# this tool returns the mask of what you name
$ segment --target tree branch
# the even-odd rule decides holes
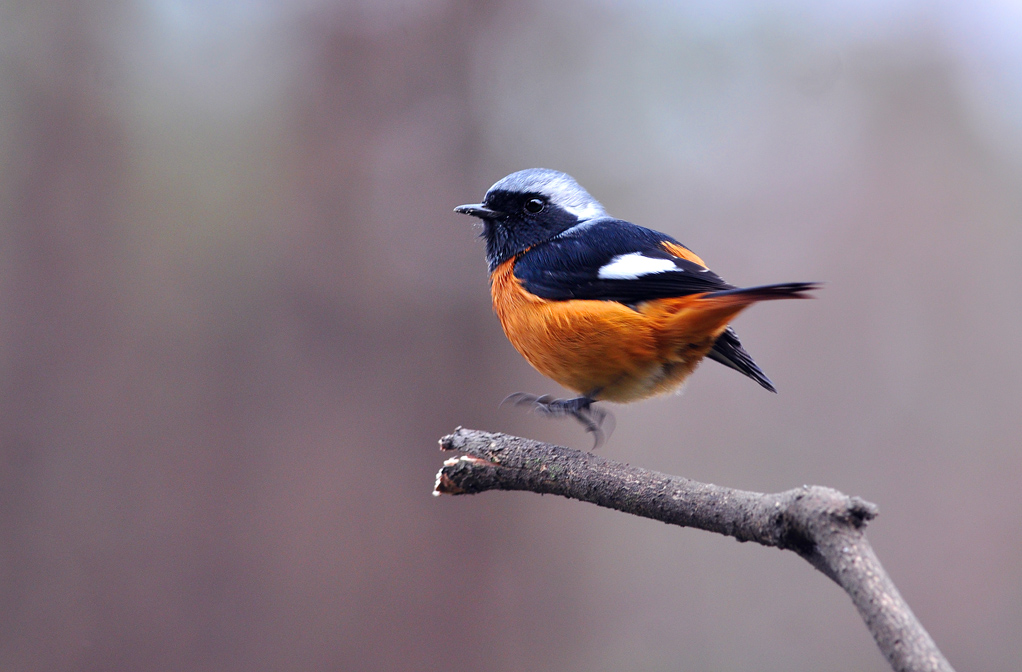
[[[847,591],[885,657],[897,672],[954,672],[881,566],[863,531],[868,521],[877,515],[876,505],[822,486],[806,486],[773,495],[737,490],[625,465],[590,453],[507,435],[459,428],[439,441],[443,451],[458,451],[464,454],[446,460],[438,475],[433,494],[473,494],[489,490],[522,490],[559,495],[684,527],[693,527],[795,552]]]

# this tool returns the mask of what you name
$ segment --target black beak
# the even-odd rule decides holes
[[[489,209],[483,204],[466,204],[454,208],[454,212],[461,214],[465,214],[473,216],[483,220],[489,220],[503,217],[505,213],[500,212]]]

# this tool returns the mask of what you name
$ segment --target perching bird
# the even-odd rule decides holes
[[[490,187],[482,203],[458,206],[454,211],[482,219],[494,309],[509,340],[535,369],[581,396],[567,400],[521,394],[509,396],[517,403],[529,403],[549,414],[573,416],[601,441],[600,424],[606,414],[591,405],[598,400],[629,402],[677,390],[705,356],[747,375],[769,391],[777,391],[743,347],[729,322],[750,304],[765,300],[803,298],[819,284],[803,282],[736,288],[711,271],[697,255],[668,235],[614,218],[567,173],[537,168],[514,172]]]

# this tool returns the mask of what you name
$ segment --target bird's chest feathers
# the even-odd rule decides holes
[[[551,348],[562,352],[576,348],[591,348],[597,345],[600,332],[632,331],[633,337],[641,333],[644,316],[622,304],[611,301],[581,300],[558,301],[545,299],[528,292],[514,273],[514,259],[499,265],[491,275],[491,292],[494,308],[509,339],[529,359],[529,352]]]
[[[615,301],[578,300],[552,301],[530,294],[514,274],[512,260],[497,267],[491,275],[491,291],[494,309],[508,338],[517,350],[538,370],[569,388],[586,395],[601,388],[600,399],[617,400],[647,396],[665,385],[677,386],[703,353],[693,357],[679,351],[677,339],[663,339],[663,311],[636,310]]]
[[[514,273],[514,258],[498,266],[491,275],[491,293],[494,309],[500,320],[506,335],[515,347],[535,365],[534,357],[543,358],[546,350],[552,350],[557,342],[561,342],[563,347],[570,347],[571,340],[564,342],[574,331],[576,341],[583,315],[577,311],[569,309],[568,302],[547,300],[528,292]]]

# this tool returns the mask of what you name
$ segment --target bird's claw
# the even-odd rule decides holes
[[[512,394],[503,400],[502,404],[511,403],[517,406],[526,406],[549,417],[561,417],[570,416],[577,420],[585,428],[586,432],[594,435],[594,450],[602,445],[613,430],[614,426],[614,416],[604,408],[594,406],[595,399],[586,396],[569,399],[557,399],[549,395],[539,396],[522,392]],[[604,431],[603,426],[606,421],[608,428]]]

